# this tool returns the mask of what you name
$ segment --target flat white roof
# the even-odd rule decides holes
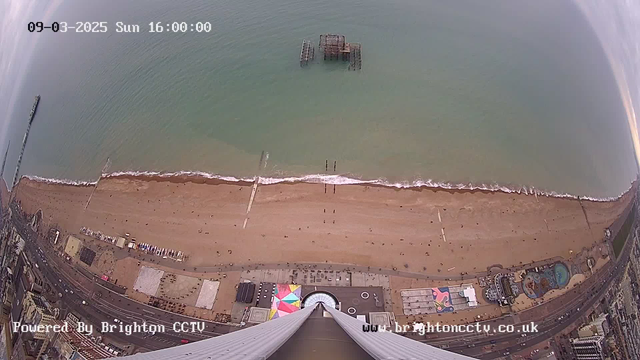
[[[137,278],[134,284],[134,289],[138,291],[146,294],[151,296],[155,296],[158,289],[160,285],[161,279],[164,275],[164,271],[149,267],[143,266],[140,270]]]
[[[219,281],[204,280],[195,306],[199,308],[205,308],[211,310],[215,301],[220,283]]]
[[[466,297],[468,302],[469,306],[477,306],[477,300],[475,291],[476,290],[472,287],[468,288],[465,288],[463,291],[464,296]]]

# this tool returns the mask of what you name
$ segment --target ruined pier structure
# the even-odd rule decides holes
[[[301,49],[300,58],[300,66],[303,66],[308,65],[309,61],[313,61],[315,53],[314,48],[309,40],[303,40]]]
[[[357,43],[350,43],[346,42],[346,37],[343,35],[331,34],[320,35],[319,45],[319,49],[323,54],[324,60],[337,60],[350,61],[349,70],[360,70],[362,66],[361,48],[361,44]]]

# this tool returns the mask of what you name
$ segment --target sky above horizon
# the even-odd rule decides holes
[[[621,98],[626,110],[631,133],[636,153],[636,160],[640,165],[640,141],[638,129],[638,113],[640,113],[640,2],[633,0],[586,0],[575,2],[585,15],[597,34],[610,63],[620,91]]]
[[[15,119],[14,115],[16,98],[20,92],[24,76],[29,67],[30,60],[38,41],[37,33],[28,33],[27,24],[31,21],[42,21],[46,23],[50,22],[52,17],[62,0],[56,0],[44,2],[36,0],[0,0],[0,120],[0,148],[5,148],[7,144],[7,136],[9,127]]]
[[[573,0],[585,15],[595,30],[612,67],[627,114],[630,130],[636,150],[636,159],[640,160],[640,139],[638,135],[636,114],[640,113],[640,2],[632,0]],[[28,71],[34,50],[38,45],[38,33],[29,33],[26,28],[29,21],[42,21],[47,24],[53,21],[53,16],[63,0],[56,0],[44,2],[35,0],[0,0],[0,120],[0,150],[7,146],[7,137],[11,124],[23,116],[17,116],[15,107],[16,99],[23,85],[25,74]]]

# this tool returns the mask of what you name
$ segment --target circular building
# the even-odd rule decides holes
[[[305,297],[302,304],[302,308],[307,308],[305,307],[313,306],[318,303],[322,303],[326,306],[336,309],[338,302],[337,298],[331,294],[327,292],[321,291],[317,291],[309,294]]]

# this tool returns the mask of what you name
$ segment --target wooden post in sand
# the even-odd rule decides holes
[[[111,165],[110,158],[107,158],[105,165],[104,165],[99,178],[96,182],[94,187],[85,205],[84,209],[85,211],[88,207],[92,197],[96,190],[98,186],[98,184],[101,178],[107,173],[108,169]]]
[[[334,174],[336,171],[337,164],[337,160],[334,160],[333,169]],[[334,183],[333,188],[333,192],[335,195],[336,191],[336,186]]]
[[[325,162],[325,173],[329,172],[328,171],[328,159],[326,159]],[[324,187],[324,191],[326,195],[327,192],[327,185],[325,182]],[[322,34],[321,37],[322,39]]]

